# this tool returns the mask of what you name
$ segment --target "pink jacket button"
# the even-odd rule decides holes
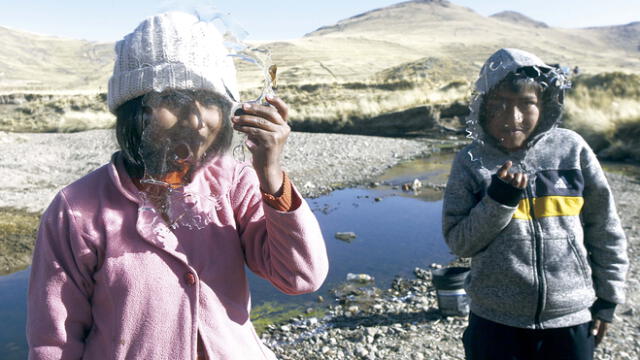
[[[190,272],[189,272],[184,275],[184,276],[186,284],[190,285],[191,286],[195,284],[196,282],[196,278],[194,274]]]

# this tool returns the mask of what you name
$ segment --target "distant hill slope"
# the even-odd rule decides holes
[[[438,78],[454,80],[461,77],[469,80],[474,78],[482,63],[492,52],[502,47],[516,47],[536,53],[547,62],[579,67],[588,72],[620,71],[640,73],[640,22],[617,26],[580,29],[567,29],[553,28],[515,12],[502,12],[490,17],[483,16],[469,9],[444,0],[416,0],[372,10],[320,28],[299,39],[259,44],[272,50],[274,62],[279,66],[279,84],[288,85],[381,81],[379,74],[391,71],[395,80],[400,79],[405,68],[409,78],[422,68],[415,65],[427,59],[437,59],[443,63],[464,64],[459,67],[447,67],[449,73],[440,73]],[[0,28],[0,92],[15,89],[106,89],[106,83],[112,68],[113,45],[57,38]],[[257,83],[256,71],[241,71],[241,83],[248,87]]]
[[[546,23],[534,20],[520,13],[513,11],[503,11],[490,16],[491,18],[495,18],[500,20],[509,22],[514,23],[518,25],[523,25],[527,26],[527,25],[538,28],[550,28]]]
[[[113,44],[105,43],[97,43],[79,40],[67,39],[35,34],[6,28],[0,26],[0,80],[0,90],[19,89],[31,89],[35,90],[46,89],[75,89],[79,90],[104,88],[113,64]]]
[[[482,16],[469,9],[444,0],[406,1],[392,6],[373,10],[341,21],[333,25],[322,27],[302,38],[320,43],[320,39],[328,42],[346,38],[356,44],[364,39],[374,39],[380,43],[388,42],[407,47],[413,51],[387,53],[389,57],[414,61],[413,54],[463,60],[479,66],[492,52],[502,47],[517,47],[534,52],[550,63],[560,63],[568,65],[578,65],[583,69],[594,72],[619,70],[636,73],[640,68],[640,51],[630,44],[638,43],[637,23],[610,27],[579,29],[569,29],[551,28],[520,14],[505,11],[493,17]]]
[[[612,47],[623,49],[630,53],[636,59],[640,57],[640,21],[637,21],[624,25],[601,27],[594,27],[583,29],[582,31],[589,36],[599,37],[603,41],[607,43]]]

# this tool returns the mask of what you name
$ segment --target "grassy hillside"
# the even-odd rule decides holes
[[[588,72],[621,71],[638,72],[640,68],[640,52],[636,49],[630,49],[629,43],[637,43],[640,33],[638,26],[632,24],[612,27],[581,29],[563,29],[531,25],[539,23],[523,15],[511,12],[493,17],[485,17],[465,8],[443,0],[410,1],[384,8],[374,10],[341,21],[334,25],[321,28],[301,40],[313,40],[318,44],[329,39],[348,39],[356,43],[362,39],[376,39],[382,47],[384,42],[403,45],[413,50],[407,54],[393,53],[401,63],[414,60],[401,57],[418,53],[423,56],[436,56],[441,58],[463,60],[478,67],[495,50],[502,47],[516,47],[536,53],[551,63],[560,63],[573,66],[578,65]],[[618,36],[617,41],[609,41]]]
[[[278,92],[291,106],[291,118],[294,129],[310,131],[335,131],[391,135],[420,133],[438,124],[458,128],[467,110],[462,105],[469,99],[470,89],[484,60],[500,47],[517,47],[537,54],[547,62],[571,67],[579,66],[584,75],[575,79],[575,88],[567,100],[567,125],[583,132],[598,150],[628,149],[624,142],[615,142],[621,136],[634,132],[628,128],[640,118],[638,98],[625,92],[636,88],[640,71],[640,22],[616,26],[579,29],[554,28],[522,14],[506,11],[487,17],[445,0],[415,0],[369,11],[321,28],[295,40],[254,44],[271,50],[273,62],[278,65]],[[77,131],[92,128],[113,126],[114,119],[106,110],[103,100],[113,61],[113,45],[44,36],[0,27],[0,100],[0,131]],[[241,62],[238,66],[241,89],[245,99],[253,99],[262,76],[257,68]],[[68,93],[83,93],[71,97]]]
[[[113,68],[113,44],[99,43],[40,35],[6,28],[0,26],[0,86],[0,92],[4,92],[20,90],[34,91],[49,90],[105,90],[108,77]]]
[[[446,61],[456,61],[473,66],[476,71],[490,54],[501,47],[517,47],[534,52],[549,62],[572,66],[579,65],[585,72],[596,73],[608,71],[640,72],[640,52],[638,48],[640,36],[640,22],[617,26],[582,29],[568,29],[552,28],[516,12],[503,12],[491,17],[485,17],[469,9],[444,0],[421,0],[404,2],[363,13],[321,28],[299,39],[258,44],[270,49],[280,70],[280,83],[289,85],[358,82],[367,81],[374,74],[399,65],[431,57]],[[98,92],[105,90],[113,59],[113,43],[96,43],[38,35],[0,27],[0,85],[0,91],[30,90],[91,89]],[[256,71],[249,69],[240,75],[245,88],[255,85]]]

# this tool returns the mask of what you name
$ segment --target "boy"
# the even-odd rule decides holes
[[[627,269],[626,240],[617,215],[612,194],[601,168],[593,152],[581,137],[572,131],[557,127],[562,111],[562,94],[568,85],[563,75],[530,53],[514,49],[501,49],[490,57],[482,68],[476,89],[479,94],[473,101],[471,114],[467,122],[474,141],[460,152],[454,161],[445,193],[443,209],[443,230],[447,244],[456,255],[473,259],[465,287],[471,299],[471,315],[463,339],[467,359],[592,359],[595,346],[603,337],[616,305],[624,302],[624,280]]]

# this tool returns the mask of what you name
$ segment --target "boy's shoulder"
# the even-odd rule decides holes
[[[555,143],[564,144],[564,146],[576,147],[585,147],[589,148],[589,146],[584,138],[579,134],[573,130],[565,128],[557,127],[548,131],[545,141]]]
[[[483,144],[477,142],[477,141],[473,141],[462,148],[457,152],[455,157],[457,161],[473,161],[473,154],[478,154],[483,151]]]
[[[578,143],[582,145],[586,145],[586,142],[583,137],[576,132],[572,130],[565,128],[557,127],[549,130],[549,135],[556,138],[560,140],[571,141]]]
[[[543,168],[581,168],[598,160],[593,151],[584,138],[579,134],[572,130],[564,128],[555,128],[548,131],[548,134],[531,149],[535,155],[536,163]]]
[[[589,146],[583,137],[574,131],[569,129],[556,127],[547,131],[545,135],[534,144],[528,151],[536,153],[541,156],[545,157],[550,156],[569,156],[579,154],[586,150],[590,150]]]

